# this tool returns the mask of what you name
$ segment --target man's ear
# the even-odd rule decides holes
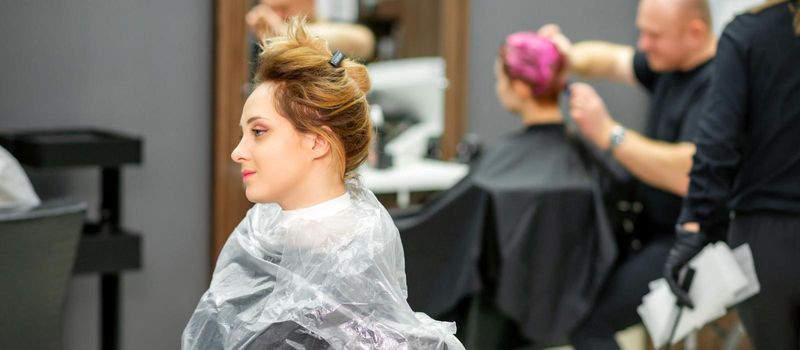
[[[323,157],[331,151],[331,145],[329,139],[318,133],[311,133],[307,136],[311,138],[311,142],[312,142],[310,151],[315,159]],[[333,135],[332,130],[327,126],[323,126],[322,129],[324,129],[329,135]]]
[[[692,39],[696,40],[699,42],[704,39],[709,35],[715,35],[711,31],[711,29],[707,23],[698,18],[692,18],[687,25],[691,34]]]

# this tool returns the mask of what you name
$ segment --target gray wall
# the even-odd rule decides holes
[[[0,127],[0,131],[15,129],[86,126],[112,129],[142,136],[145,140],[143,165],[123,170],[123,226],[144,235],[143,270],[124,274],[122,293],[122,349],[176,349],[184,326],[208,282],[208,258],[210,229],[212,28],[212,1],[168,0],[125,1],[121,0],[63,0],[59,1],[0,1]],[[99,304],[98,279],[95,275],[72,278],[67,306],[66,349],[89,350],[98,348]],[[30,170],[35,186],[43,197],[68,196],[90,200],[90,211],[97,208],[99,177],[96,170],[75,169],[59,171]]]
[[[573,42],[584,40],[604,40],[632,45],[636,42],[635,14],[638,0],[568,0],[564,1],[542,0],[505,0],[499,1],[471,0],[469,76],[469,131],[478,134],[486,143],[490,143],[499,136],[520,126],[519,119],[503,109],[497,100],[494,90],[493,64],[498,48],[508,34],[522,30],[536,30],[546,23],[557,23]],[[618,120],[627,126],[637,129],[642,127],[646,104],[646,96],[640,89],[612,83],[592,82],[606,102],[611,113]]]

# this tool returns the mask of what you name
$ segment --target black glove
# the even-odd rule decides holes
[[[693,303],[688,294],[688,290],[683,289],[678,282],[679,271],[695,256],[700,252],[709,241],[706,235],[701,232],[696,233],[684,230],[679,224],[676,228],[676,240],[670,251],[664,266],[664,276],[669,285],[671,290],[677,299],[678,305],[693,308]]]

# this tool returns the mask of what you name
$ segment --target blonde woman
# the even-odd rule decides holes
[[[296,18],[290,22],[288,36],[269,39],[264,44],[256,75],[256,87],[246,102],[240,120],[243,135],[231,158],[240,165],[247,198],[255,204],[229,238],[218,260],[209,289],[202,297],[183,334],[182,347],[189,349],[464,349],[454,336],[455,324],[436,321],[424,314],[413,312],[408,305],[403,250],[398,232],[390,217],[371,192],[360,185],[355,170],[366,159],[371,130],[366,94],[371,86],[366,68],[337,52],[331,53],[326,42],[309,34],[304,21]]]

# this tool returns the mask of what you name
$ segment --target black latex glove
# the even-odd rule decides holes
[[[669,253],[664,268],[664,276],[669,285],[671,290],[677,299],[678,305],[693,308],[694,304],[688,294],[688,290],[683,289],[678,282],[679,273],[686,264],[703,249],[705,245],[709,242],[707,236],[701,232],[696,233],[684,230],[679,224],[676,228],[676,240]]]

